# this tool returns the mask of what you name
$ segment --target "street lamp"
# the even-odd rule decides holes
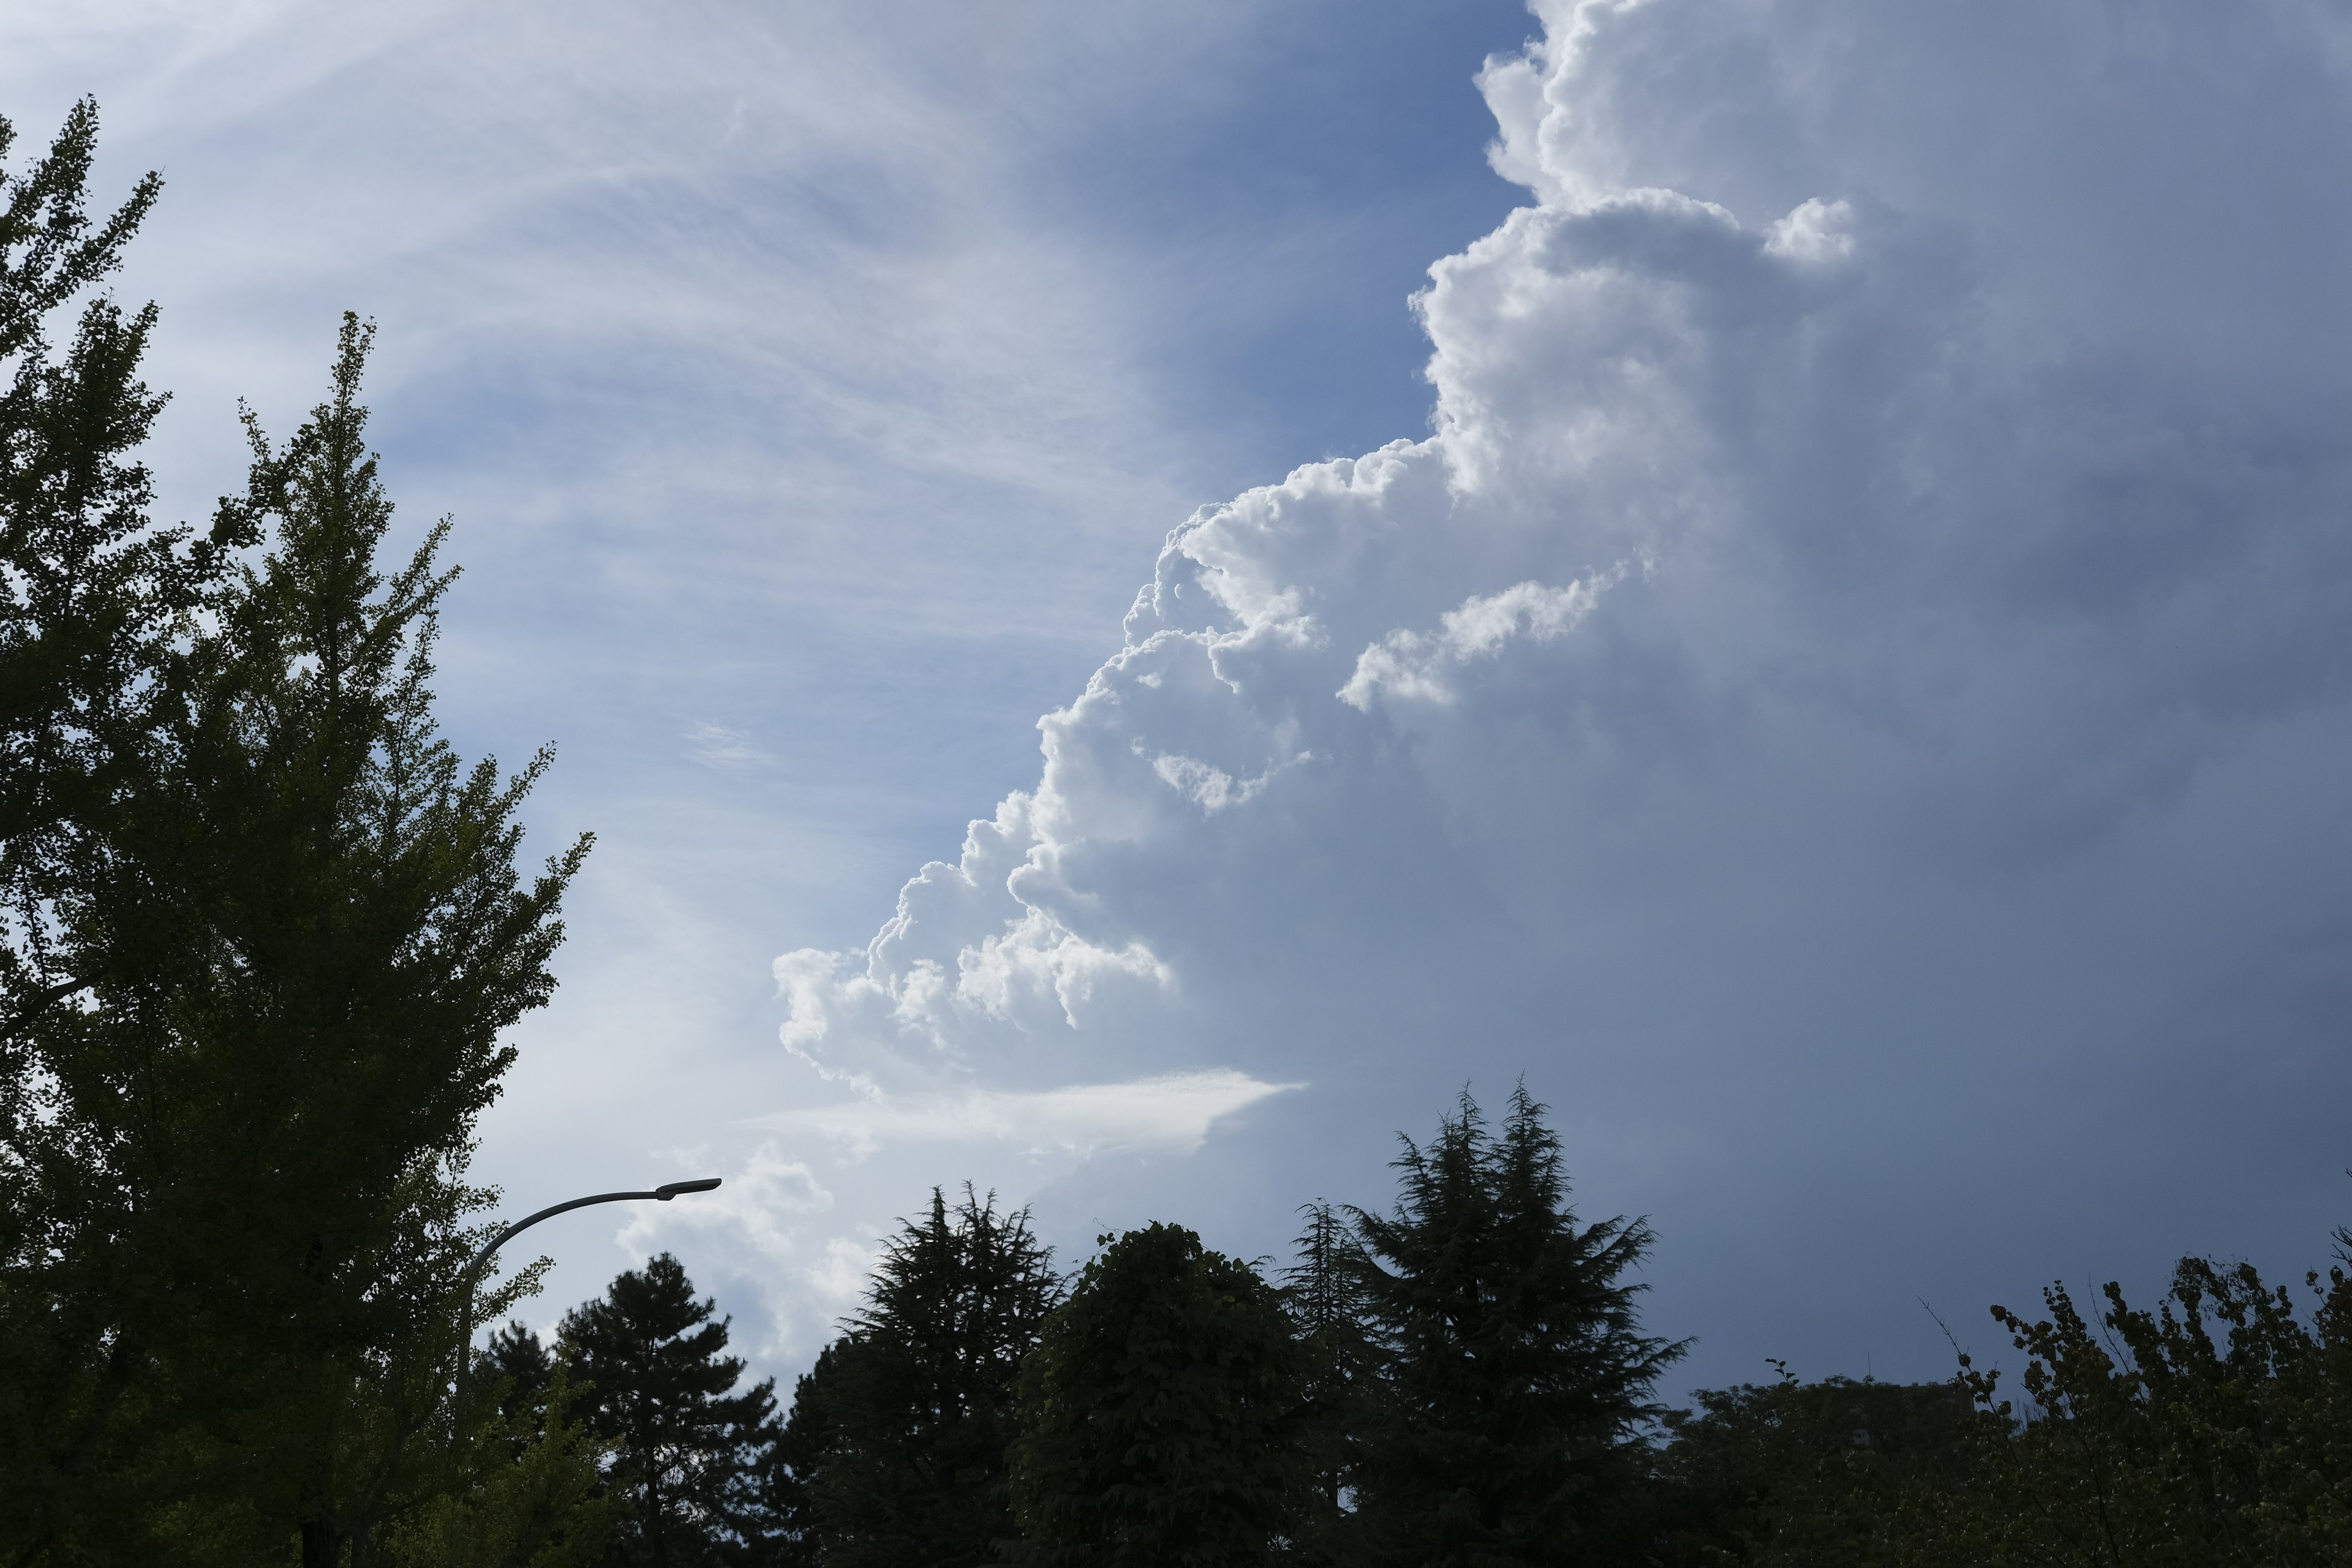
[[[473,1300],[479,1270],[493,1253],[522,1231],[554,1215],[585,1206],[618,1201],[646,1200],[667,1202],[683,1194],[708,1192],[720,1187],[721,1178],[711,1177],[665,1184],[648,1191],[614,1192],[581,1197],[544,1208],[507,1227],[478,1251],[468,1265],[465,1276],[458,1364],[454,1410],[456,1419],[462,1423],[466,1411],[469,1382]]]

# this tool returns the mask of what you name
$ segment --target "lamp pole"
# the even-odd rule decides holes
[[[712,1177],[666,1184],[647,1191],[614,1192],[581,1197],[541,1209],[505,1228],[476,1254],[466,1270],[454,1414],[461,1427],[466,1414],[469,1386],[472,1324],[471,1314],[479,1269],[497,1250],[519,1234],[543,1220],[577,1208],[616,1201],[646,1200],[667,1202],[680,1194],[710,1191],[720,1187],[721,1178]]]

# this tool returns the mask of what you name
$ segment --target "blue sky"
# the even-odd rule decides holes
[[[1168,1217],[1244,1256],[1278,1251],[1305,1199],[1384,1203],[1395,1131],[1425,1131],[1465,1081],[1496,1102],[1519,1076],[1555,1109],[1587,1210],[1653,1216],[1652,1324],[1700,1338],[1691,1378],[1948,1370],[1927,1300],[1982,1352],[1987,1302],[2118,1274],[2146,1292],[2179,1251],[2221,1251],[2299,1274],[2346,1214],[2347,796],[2352,384],[2346,310],[2352,29],[2321,5],[1865,5],[1854,0],[1122,6],[1007,5],[29,5],[0,21],[0,109],[35,141],[85,91],[106,115],[104,180],[168,179],[122,291],[159,301],[166,500],[191,514],[235,481],[236,396],[284,430],[319,394],[339,310],[377,318],[376,430],[406,528],[451,513],[466,576],[447,621],[444,710],[466,752],[561,748],[534,824],[599,832],[559,973],[479,1156],[517,1209],[625,1181],[720,1173],[719,1199],[565,1225],[542,1320],[656,1247],[675,1247],[772,1371],[806,1363],[893,1216],[966,1177],[1027,1203],[1074,1262],[1100,1227]]]

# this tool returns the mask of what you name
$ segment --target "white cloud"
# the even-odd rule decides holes
[[[1526,581],[1493,595],[1471,597],[1441,617],[1440,629],[1430,637],[1401,627],[1360,654],[1353,674],[1336,695],[1350,706],[1368,712],[1377,697],[1448,704],[1455,700],[1449,672],[1475,660],[1495,658],[1513,637],[1549,642],[1576,628],[1592,610],[1601,594],[1622,576],[1622,567],[1560,588]]]
[[[2076,1267],[2084,1233],[2160,1256],[2196,1214],[2284,1226],[2331,1191],[2344,1076],[2352,619],[2351,181],[2343,21],[2327,6],[2108,0],[1546,0],[1538,41],[1486,66],[1496,166],[1530,203],[1433,268],[1418,299],[1435,417],[1421,437],[1297,469],[1181,521],[1085,688],[1044,716],[1038,773],[974,759],[1012,685],[961,677],[1018,641],[1036,689],[1139,574],[1128,553],[1228,474],[1258,400],[1195,420],[1166,365],[1202,301],[1287,269],[1306,302],[1325,279],[1257,232],[1197,237],[1204,205],[1068,181],[1136,120],[1139,88],[1213,116],[1234,41],[1284,7],[1059,8],[1020,40],[976,11],[719,5],[686,29],[641,8],[34,5],[0,17],[0,74],[28,136],[94,87],[121,170],[162,164],[174,184],[124,294],[163,300],[164,472],[202,502],[236,481],[233,395],[284,415],[310,402],[333,310],[356,302],[386,321],[376,399],[404,497],[457,512],[469,587],[514,612],[446,651],[461,739],[541,712],[568,747],[545,805],[607,833],[576,900],[564,1004],[540,1020],[487,1147],[524,1191],[705,1135],[723,1193],[632,1216],[631,1247],[677,1244],[772,1307],[777,1344],[812,1351],[896,1215],[966,1174],[1084,1218],[1177,1217],[1274,1246],[1298,1196],[1379,1197],[1386,1132],[1519,1073],[1559,1107],[1593,1203],[1654,1212],[1666,1237],[1652,1310],[1748,1377],[1761,1354],[1850,1353],[1923,1292],[1967,1301]],[[981,790],[961,853],[921,868],[864,949],[856,935],[956,787]],[[761,1064],[710,1042],[766,1035],[756,977],[777,945],[786,1051]],[[555,795],[596,758],[703,763],[686,790],[617,771],[593,797]],[[1068,217],[1105,194],[1131,198],[1116,234]]]
[[[791,1047],[878,1098],[826,1116],[950,1143],[1065,1085],[1184,1073],[1346,1083],[1408,1123],[1407,1098],[1528,1070],[1626,1200],[1701,1230],[1759,1194],[1818,1182],[1875,1215],[1982,1204],[1983,1129],[2040,1075],[2088,1083],[2126,1059],[2160,1076],[2216,1050],[2211,997],[2261,1009],[2272,942],[2224,909],[2344,928],[2341,897],[2301,852],[2345,860],[2336,819],[2283,757],[2352,752],[2349,355],[2326,360],[2352,333],[2323,273],[2279,255],[2352,250],[2337,185],[2231,206],[2220,184],[2178,198],[2256,227],[2180,236],[2199,265],[2152,258],[2138,224],[2141,184],[2213,121],[2189,35],[2126,58],[2031,7],[2001,11],[2018,52],[1954,61],[1937,48],[1959,10],[1882,27],[1851,5],[1543,4],[1546,38],[1480,77],[1502,127],[1493,163],[1537,199],[1432,272],[1416,304],[1432,342],[1433,434],[1297,471],[1195,514],[1171,534],[1112,653],[1076,700],[1043,719],[1043,774],[974,828],[959,865],[926,868],[865,954],[793,953],[782,961]],[[2020,94],[2040,165],[2001,136],[1949,137],[1947,101]],[[1776,1214],[1772,1231],[1841,1279],[1864,1268],[1825,1225]],[[2286,1026],[2280,1071],[2316,1085],[2325,1009]],[[2235,131],[2286,112],[2241,82],[2220,110]],[[2074,135],[2079,95],[2095,89],[2133,129]],[[2345,127],[2342,87],[2311,77],[2295,110]],[[2018,1166],[2065,1161],[2021,1132],[1996,1140]],[[1956,1265],[1916,1247],[1900,1263],[1924,1289]],[[2209,1097],[2184,1093],[2163,1113],[2183,1128],[2214,1113]],[[2263,58],[2290,75],[2299,44],[2279,32]],[[1972,1230],[1994,1268],[2023,1244]],[[2132,299],[2083,291],[2104,273]]]
[[[1213,1069],[1113,1083],[1071,1085],[1041,1091],[1006,1092],[974,1089],[887,1100],[864,1100],[780,1113],[756,1120],[762,1127],[819,1133],[862,1159],[889,1143],[946,1150],[971,1143],[999,1143],[1028,1155],[1088,1155],[1109,1149],[1189,1154],[1198,1152],[1214,1123],[1279,1092],[1306,1086],[1264,1083],[1237,1071]]]

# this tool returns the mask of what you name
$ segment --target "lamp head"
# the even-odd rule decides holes
[[[666,1202],[681,1194],[699,1193],[718,1189],[721,1184],[721,1178],[711,1177],[661,1184],[655,1189],[654,1194],[656,1199]]]

